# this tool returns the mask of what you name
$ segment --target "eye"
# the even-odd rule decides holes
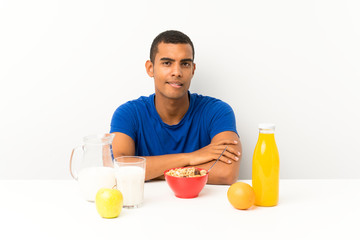
[[[162,65],[166,66],[170,66],[171,64],[172,63],[168,61],[164,61],[163,63],[162,61]]]
[[[184,62],[183,61],[182,66],[186,67],[190,67],[192,65],[188,62]]]

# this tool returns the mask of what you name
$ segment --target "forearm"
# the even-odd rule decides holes
[[[230,184],[236,180],[238,176],[239,165],[239,161],[241,157],[241,144],[236,134],[232,132],[224,132],[217,135],[212,139],[212,143],[192,153],[185,153],[171,154],[156,156],[145,156],[146,160],[146,165],[145,180],[149,180],[162,177],[165,170],[172,168],[190,166],[188,165],[201,167],[205,169],[209,169],[214,160],[218,158],[226,146],[228,146],[223,155],[211,171],[209,175],[209,179],[208,183],[213,184]],[[130,137],[122,133],[116,133],[113,143],[113,153],[114,157],[125,156],[133,156],[135,153],[135,143]]]
[[[171,168],[179,167],[183,167],[189,165],[189,161],[190,155],[187,153],[180,153],[178,154],[172,154],[157,156],[146,156],[146,165],[145,180],[150,180],[162,176],[164,172],[165,171]]]
[[[211,170],[209,174],[209,176],[207,184],[224,185],[230,185],[236,182],[239,176],[239,173],[240,161],[234,161],[230,163],[226,163],[219,161],[218,161]],[[187,165],[184,167],[196,167],[201,168],[207,170],[215,163],[215,159],[213,161],[197,165]],[[155,178],[159,180],[164,180],[164,176],[163,174],[157,177]]]
[[[172,167],[177,167],[192,166],[202,168],[208,170],[223,151],[226,146],[228,146],[226,150],[214,167],[210,170],[208,182],[210,184],[224,184],[229,185],[237,181],[239,175],[239,171],[241,155],[242,149],[240,141],[235,133],[224,133],[216,136],[213,140],[214,143],[196,151],[185,155],[188,162],[186,165],[178,165]],[[163,179],[162,172],[155,176],[159,179]],[[232,140],[223,139],[219,139],[222,134],[224,139],[224,137]],[[169,169],[170,167],[166,168]]]

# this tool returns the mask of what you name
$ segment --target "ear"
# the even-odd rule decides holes
[[[145,64],[147,74],[151,77],[154,77],[153,64],[150,60],[147,60]]]
[[[192,75],[194,75],[196,67],[196,65],[197,64],[193,63],[193,68]]]

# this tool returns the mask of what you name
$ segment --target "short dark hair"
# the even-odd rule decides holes
[[[161,33],[153,40],[150,51],[150,59],[153,64],[154,62],[156,53],[158,52],[158,45],[163,42],[163,43],[182,44],[190,44],[191,48],[192,48],[193,58],[194,60],[195,53],[193,44],[190,38],[185,34],[179,31],[173,30],[169,30]]]

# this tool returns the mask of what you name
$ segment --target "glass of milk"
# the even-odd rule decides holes
[[[141,206],[143,202],[144,196],[145,169],[146,167],[146,159],[142,157],[132,156],[123,156],[114,159],[114,165],[117,188],[122,193],[123,197],[123,208],[137,208]]]

